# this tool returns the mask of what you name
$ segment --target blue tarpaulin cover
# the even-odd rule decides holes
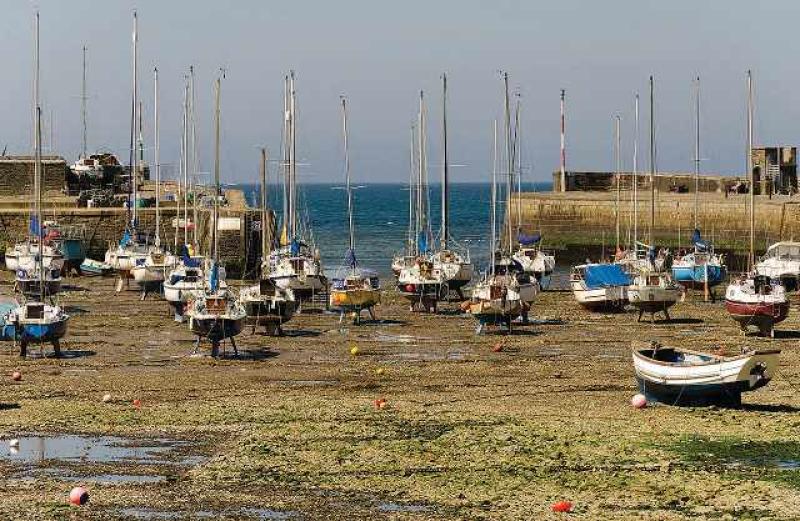
[[[695,229],[692,237],[692,241],[695,247],[699,251],[704,251],[708,250],[709,246],[708,242],[702,240],[700,231],[699,229]]]
[[[626,286],[630,284],[630,278],[622,269],[619,265],[613,264],[603,264],[601,265],[590,265],[585,268],[585,284],[590,289],[595,289],[613,286]]]
[[[527,235],[520,232],[518,235],[518,241],[521,245],[528,246],[536,244],[541,241],[541,234],[535,233],[531,235]]]

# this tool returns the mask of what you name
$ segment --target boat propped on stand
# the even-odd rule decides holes
[[[449,234],[449,167],[447,129],[447,76],[442,74],[442,151],[443,157],[441,191],[441,226],[439,240],[439,250],[434,252],[431,256],[434,268],[438,270],[444,275],[448,290],[456,292],[460,300],[464,299],[463,288],[470,283],[474,275],[474,267],[470,259],[469,249],[458,247]]]
[[[436,267],[431,257],[432,236],[430,218],[426,147],[426,118],[424,94],[420,91],[418,120],[417,127],[412,130],[412,181],[409,192],[410,201],[413,209],[411,223],[412,242],[409,253],[409,257],[403,265],[398,275],[396,287],[399,294],[409,302],[411,312],[416,310],[436,313],[439,302],[447,298],[449,292],[446,275],[440,268]]]
[[[800,278],[800,242],[786,241],[782,241],[769,246],[765,254],[755,265],[755,271],[760,275],[764,275],[773,280],[779,281],[789,291],[799,289],[798,282]]]
[[[628,274],[618,264],[583,264],[574,267],[570,277],[570,282],[574,297],[581,306],[591,310],[605,310],[618,311],[624,309],[628,302],[628,290],[631,280]]]
[[[299,204],[297,177],[296,135],[297,129],[295,79],[293,71],[285,77],[283,140],[285,144],[283,153],[284,179],[284,207],[281,240],[281,247],[273,251],[270,257],[270,277],[278,288],[292,291],[298,303],[313,300],[316,295],[325,291],[328,282],[325,276],[319,251],[315,245],[307,223],[301,223]]]
[[[635,374],[640,391],[648,400],[673,405],[703,406],[712,405],[740,407],[742,393],[756,390],[768,384],[777,370],[780,350],[756,350],[746,349],[739,355],[729,356],[661,346],[655,342],[646,348],[634,348],[632,352]]]
[[[218,239],[220,187],[220,112],[221,78],[218,77],[215,83],[215,156],[214,171],[215,185],[211,244],[212,252],[208,284],[199,296],[188,303],[189,330],[197,337],[196,347],[199,347],[201,339],[207,339],[211,344],[211,356],[218,357],[220,343],[227,339],[231,341],[235,354],[238,354],[234,338],[242,331],[247,314],[244,308],[234,296],[228,287],[220,284],[219,248]]]
[[[346,98],[342,97],[341,101],[342,111],[344,154],[347,206],[348,228],[348,247],[345,264],[337,269],[331,280],[330,301],[331,306],[341,311],[340,322],[344,319],[346,313],[352,313],[354,324],[359,324],[362,310],[366,310],[372,319],[376,319],[373,308],[380,303],[381,292],[377,272],[360,267],[356,255],[353,190],[351,180],[348,141],[347,110]]]
[[[33,342],[38,343],[51,343],[56,356],[60,356],[60,340],[66,335],[69,316],[61,307],[53,303],[52,298],[49,303],[45,303],[47,282],[45,275],[46,271],[43,256],[36,258],[39,295],[32,295],[21,304],[11,308],[3,317],[2,337],[19,342],[20,356],[26,356],[28,345]],[[38,11],[35,16],[36,46],[36,55],[35,122],[34,140],[35,144],[34,195],[36,221],[42,222],[43,191],[42,180],[41,113],[38,85],[39,55],[39,16]],[[38,243],[43,244],[43,228],[38,226]]]
[[[239,300],[246,310],[248,323],[252,326],[253,334],[258,326],[264,327],[267,335],[274,336],[282,334],[282,326],[293,317],[297,306],[291,289],[280,289],[270,277],[270,258],[273,242],[271,215],[268,205],[267,155],[266,150],[262,148],[260,165],[261,173],[261,267],[258,283],[244,288],[240,293]]]
[[[755,326],[760,334],[766,336],[774,336],[774,326],[786,319],[789,311],[789,303],[784,286],[781,285],[779,280],[772,280],[768,276],[759,274],[755,270],[755,216],[754,173],[752,161],[753,127],[752,74],[748,71],[747,76],[748,98],[748,137],[747,160],[750,184],[749,205],[750,237],[750,247],[748,261],[749,272],[733,279],[726,289],[726,309],[733,320],[739,323],[742,331],[746,333],[749,326]]]

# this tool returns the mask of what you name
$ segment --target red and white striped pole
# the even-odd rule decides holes
[[[565,137],[565,90],[562,88],[560,99],[561,119],[560,152],[560,166],[561,188],[562,191],[566,191],[566,160]]]

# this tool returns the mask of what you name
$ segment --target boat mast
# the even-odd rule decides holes
[[[446,251],[448,240],[449,210],[448,203],[449,195],[448,191],[449,173],[447,139],[447,116],[446,112],[447,104],[447,78],[446,73],[442,73],[442,129],[443,151],[442,185],[441,188],[441,226],[440,249]]]
[[[185,160],[184,158],[184,206],[183,221],[184,237],[183,244],[188,245],[188,203],[189,171],[190,155],[189,146],[189,79],[185,76],[184,99],[183,136],[182,141]]]
[[[348,141],[347,116],[346,99],[343,95],[341,98],[342,108],[343,134],[344,152],[346,183],[348,220],[349,232],[349,249],[352,256],[352,264],[351,266],[354,276],[356,272],[355,242],[353,212],[353,204],[351,183],[349,154]]]
[[[418,116],[419,120],[418,136],[418,177],[417,184],[416,235],[417,255],[425,254],[427,250],[427,235],[425,235],[425,251],[421,251],[419,241],[421,234],[425,234],[427,221],[426,223],[425,193],[427,189],[425,182],[425,152],[424,147],[425,133],[424,94],[424,92],[420,90],[419,108],[419,112]]]
[[[521,231],[522,225],[521,198],[522,167],[521,158],[521,111],[521,106],[520,95],[518,92],[515,113],[515,132],[514,146],[516,162],[517,182],[517,205],[516,203],[517,216],[516,229],[518,238]]]
[[[193,248],[196,253],[198,240],[197,205],[196,206],[197,197],[195,191],[195,184],[198,172],[198,152],[196,138],[196,122],[194,109],[195,105],[194,67],[191,65],[189,69],[190,73],[190,97],[189,101],[190,105],[191,141],[192,173],[190,180],[190,185],[192,196],[192,212],[193,234]]]
[[[154,69],[154,138],[155,142],[154,151],[154,158],[156,178],[156,201],[155,244],[156,247],[160,247],[160,169],[159,146],[159,121],[158,102],[159,98],[158,79],[158,70],[156,66]]]
[[[290,144],[290,162],[291,210],[290,214],[291,224],[291,236],[292,240],[296,240],[298,231],[298,211],[297,206],[298,200],[297,196],[296,155],[296,123],[295,119],[296,115],[295,111],[296,107],[296,95],[294,81],[294,71],[290,71],[290,135],[291,139]]]
[[[650,162],[650,211],[649,234],[649,243],[652,248],[654,244],[655,204],[655,134],[654,111],[654,80],[652,74],[650,77]]]
[[[86,67],[87,46],[83,46],[83,63],[82,86],[82,95],[81,100],[82,104],[82,125],[83,129],[82,142],[82,157],[86,157],[88,148],[87,143],[87,94]]]
[[[412,123],[411,127],[409,155],[410,162],[409,179],[409,201],[407,251],[407,255],[416,255],[414,234],[415,232],[415,218],[414,205],[416,196],[415,183],[416,164],[415,153],[415,125]]]
[[[138,55],[137,51],[138,39],[138,16],[135,9],[133,13],[132,56],[133,67],[132,76],[132,84],[130,137],[129,162],[128,210],[127,208],[129,226],[134,230],[136,226],[136,213],[133,189],[136,182],[135,149],[136,121],[137,99],[137,61]]]
[[[497,195],[497,177],[498,155],[497,120],[495,119],[493,123],[493,144],[492,167],[491,203],[491,214],[490,218],[491,226],[490,255],[490,273],[492,277],[495,275],[496,233],[496,217]]]
[[[289,104],[289,82],[288,75],[284,75],[284,98],[283,121],[283,131],[282,135],[283,145],[282,155],[283,185],[283,215],[282,222],[283,236],[282,240],[287,238],[289,231],[289,201],[291,188],[289,185]]]
[[[695,185],[694,208],[694,229],[698,229],[699,190],[700,160],[700,78],[699,75],[696,79],[695,88],[695,123],[696,127],[695,138],[695,154],[694,163]]]
[[[749,210],[750,232],[750,244],[748,264],[748,270],[752,270],[755,262],[754,250],[755,222],[755,180],[752,161],[753,139],[753,107],[752,84],[752,75],[751,70],[747,70],[747,77],[747,161],[748,175],[750,182],[750,206]]]
[[[616,251],[619,251],[620,245],[620,210],[621,188],[620,184],[621,178],[620,151],[620,122],[621,118],[617,113],[614,119],[614,163],[616,183],[616,209],[615,213]]]
[[[511,200],[513,189],[513,157],[511,129],[511,121],[508,78],[508,73],[503,73],[504,89],[505,128],[505,133],[507,172],[506,195],[506,217],[508,237],[508,254],[511,255],[512,251],[512,219]]]
[[[269,220],[268,203],[268,194],[267,163],[268,161],[266,148],[261,148],[260,178],[261,184],[261,232],[262,254],[262,279],[265,279],[270,270],[269,261],[269,255],[271,248],[271,228]]]
[[[220,116],[221,78],[217,77],[215,84],[215,148],[214,171],[214,180],[215,184],[213,214],[212,241],[212,257],[214,269],[217,269],[218,259],[218,231],[219,209],[220,187]],[[216,291],[217,287],[212,287],[212,291]]]
[[[38,240],[39,250],[38,261],[40,302],[44,302],[45,290],[43,237],[42,214],[42,181],[41,183],[42,169],[41,114],[39,83],[40,54],[39,41],[39,11],[35,12],[35,82],[34,91],[35,121],[34,134],[35,158],[34,169],[34,188],[36,223],[36,232]]]
[[[640,133],[639,126],[640,121],[639,114],[639,95],[637,91],[635,94],[635,132],[633,146],[633,222],[633,245],[634,255],[636,255],[638,239],[638,155],[639,133]]]

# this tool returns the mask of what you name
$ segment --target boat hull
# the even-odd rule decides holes
[[[618,311],[623,309],[628,303],[628,295],[627,288],[620,286],[614,286],[605,288],[589,289],[584,288],[580,285],[573,283],[573,293],[576,300],[582,307],[591,311],[601,311],[605,310],[612,311]]]
[[[643,312],[652,313],[665,311],[674,306],[680,297],[680,290],[651,286],[647,286],[639,287],[633,286],[628,289],[628,297],[630,305]]]
[[[347,289],[343,290],[331,290],[330,297],[330,306],[350,311],[357,311],[371,308],[379,303],[381,299],[379,290],[371,289]]]
[[[17,335],[21,341],[50,342],[56,341],[65,336],[67,332],[67,320],[58,320],[60,321],[45,323],[21,321],[18,325]]]
[[[747,326],[754,326],[764,333],[771,332],[774,325],[779,323],[786,319],[789,311],[790,305],[788,301],[777,303],[744,303],[727,299],[725,305],[727,311],[733,320],[739,323],[744,330]]]
[[[293,301],[280,299],[261,299],[257,300],[245,300],[243,303],[247,316],[247,320],[249,324],[254,325],[264,326],[272,324],[282,324],[288,322],[293,316],[295,309],[295,305]]]
[[[701,287],[705,285],[707,272],[708,287],[713,287],[718,285],[724,280],[727,273],[724,266],[714,265],[708,265],[707,268],[703,265],[673,265],[672,269],[672,273],[674,280],[686,286],[697,287]]]
[[[225,339],[234,337],[241,333],[244,325],[244,318],[232,318],[221,316],[204,316],[202,317],[190,317],[190,323],[189,328],[192,333],[199,337],[205,338],[214,343],[217,343]]]

